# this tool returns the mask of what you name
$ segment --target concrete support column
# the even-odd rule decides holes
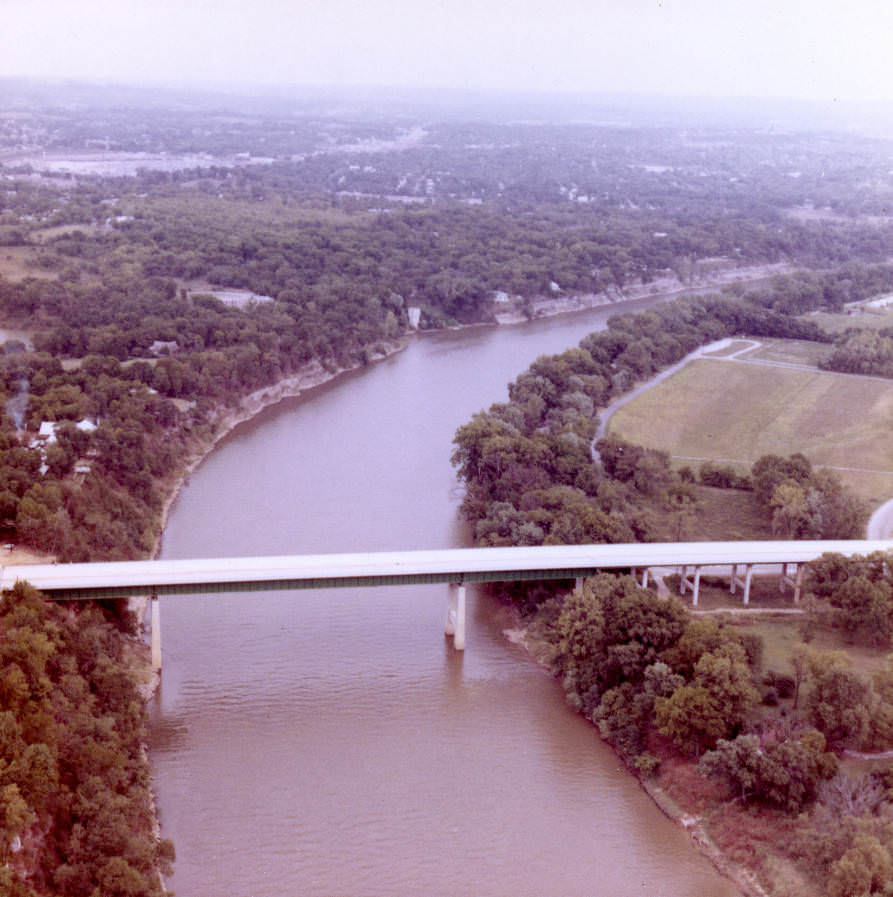
[[[445,625],[445,635],[450,636],[455,634],[456,613],[457,609],[457,595],[458,583],[450,583],[448,587],[448,604]]]
[[[151,663],[154,671],[160,672],[162,668],[162,651],[161,630],[160,603],[157,595],[152,595],[150,602],[151,609],[150,620]]]
[[[641,586],[643,589],[648,587],[649,579],[649,568],[643,568],[643,573],[642,577]]]
[[[745,583],[744,588],[743,602],[746,606],[749,602],[751,583],[752,583],[753,569],[753,565],[749,563],[746,567]]]
[[[464,583],[450,583],[448,608],[444,633],[448,636],[452,635],[454,640],[454,648],[460,652],[465,649],[466,614],[466,587]]]
[[[730,586],[730,593],[734,594],[737,586],[741,586],[743,590],[743,603],[748,605],[750,596],[750,591],[753,573],[753,564],[745,564],[745,577],[743,580],[737,575],[738,565],[733,563]]]
[[[460,583],[456,589],[457,595],[456,620],[454,639],[454,648],[458,651],[464,651],[465,647],[466,623],[466,587],[464,583]]]
[[[793,600],[795,604],[799,602],[802,589],[805,568],[803,564],[799,563],[794,564],[796,571],[793,580],[788,574],[789,563],[784,563],[782,570],[782,576],[780,582],[780,591],[784,590],[785,585],[790,585],[794,592]]]
[[[683,565],[680,583],[680,595],[684,596],[687,588],[691,590],[692,594],[692,605],[696,607],[698,603],[701,572],[701,566],[694,565],[694,577],[690,580],[687,573],[688,567]]]
[[[575,580],[575,589],[581,589],[583,585],[584,578],[582,577],[576,577]]]

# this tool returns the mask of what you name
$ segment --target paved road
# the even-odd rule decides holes
[[[880,539],[887,538],[893,530],[893,498],[883,504],[877,509],[873,513],[870,518],[866,530],[866,538],[871,539]]]

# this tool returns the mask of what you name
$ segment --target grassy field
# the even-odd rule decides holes
[[[55,273],[41,269],[35,265],[36,249],[32,246],[19,246],[15,247],[0,247],[0,275],[10,281],[17,282],[29,277],[34,277],[54,279],[59,275]]]
[[[806,622],[805,618],[790,616],[756,615],[750,616],[740,614],[726,618],[725,625],[733,627],[740,632],[758,635],[763,639],[762,669],[792,675],[794,671],[791,662],[792,648],[803,641],[803,628]],[[812,630],[809,646],[816,651],[845,651],[852,661],[853,669],[865,676],[870,676],[884,669],[889,652],[884,648],[874,648],[846,640],[842,633],[817,627]]]
[[[632,442],[667,451],[678,462],[696,466],[704,459],[749,465],[763,454],[803,452],[815,465],[835,468],[841,479],[866,500],[877,502],[893,496],[893,382],[818,372],[704,359],[695,361],[618,410],[609,421],[608,432]]]
[[[746,358],[751,359],[775,362],[800,364],[816,366],[833,352],[833,346],[826,344],[807,341],[785,340],[767,340],[751,352],[747,353]]]
[[[68,224],[36,229],[31,235],[33,240],[38,243],[44,243],[52,239],[57,237],[74,233],[83,233],[89,236],[104,232],[104,228],[100,226],[88,224]]]
[[[893,326],[893,311],[889,308],[871,308],[864,311],[857,311],[851,314],[841,313],[829,313],[821,312],[808,315],[805,320],[812,321],[828,332],[839,333],[851,328],[880,329]]]
[[[693,541],[738,541],[772,539],[771,522],[751,492],[718,489],[699,485],[696,489],[697,510],[680,520],[678,513],[664,509],[654,509],[654,518],[657,539],[664,541],[688,540]]]

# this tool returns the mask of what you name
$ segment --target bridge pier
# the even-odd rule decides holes
[[[465,648],[466,612],[466,587],[463,582],[449,584],[448,608],[445,626],[445,635],[454,637],[454,649],[462,652]]]
[[[680,595],[684,596],[686,592],[686,588],[690,588],[692,593],[692,606],[698,606],[700,580],[701,576],[701,567],[697,565],[694,568],[694,579],[688,579],[688,566],[683,564],[680,582]]]
[[[793,580],[788,574],[789,563],[782,564],[782,573],[779,584],[779,588],[783,593],[785,585],[789,585],[794,589],[793,603],[798,603],[800,599],[804,574],[804,565],[796,562],[793,566],[797,569]]]
[[[160,672],[162,668],[162,652],[161,631],[160,604],[157,594],[152,594],[150,601],[151,610],[150,619],[151,662],[153,671]]]
[[[730,594],[735,594],[736,586],[741,586],[743,590],[743,604],[749,604],[750,592],[753,574],[753,564],[745,564],[745,578],[742,580],[738,575],[738,563],[732,565],[732,569],[730,581]]]

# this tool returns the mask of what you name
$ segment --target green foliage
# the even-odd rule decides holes
[[[717,651],[724,645],[737,643],[741,640],[735,630],[722,627],[713,616],[700,616],[690,619],[677,643],[664,653],[664,659],[674,670],[688,679],[693,676],[697,662],[705,653]]]
[[[660,658],[661,653],[676,642],[685,627],[687,612],[678,602],[661,599],[638,586],[632,577],[602,574],[584,581],[583,586],[566,597],[555,627],[558,665],[573,690],[582,697],[594,691],[599,694],[624,682],[641,683],[646,669]]]
[[[0,615],[0,862],[8,859],[12,839],[20,834],[24,845],[13,868],[33,869],[31,884],[40,892],[67,897],[92,897],[97,893],[136,897],[162,897],[155,869],[173,859],[171,845],[155,840],[148,770],[142,748],[145,738],[145,708],[132,677],[124,642],[97,609],[85,608],[78,614],[57,604],[45,603],[31,587],[20,583],[4,597]],[[16,872],[8,873],[8,893],[30,893]]]
[[[821,364],[824,369],[843,372],[885,377],[893,377],[893,331],[889,328],[879,331],[857,328],[847,331],[836,339],[834,352]]]
[[[645,695],[638,693],[631,682],[625,681],[621,685],[608,689],[603,695],[593,717],[603,738],[614,746],[618,752],[627,762],[631,762],[642,752],[644,745],[644,736],[650,723],[651,709],[650,703]]]
[[[719,738],[726,738],[740,730],[750,712],[761,698],[754,686],[744,650],[739,644],[726,643],[714,650],[702,654],[696,663],[691,684],[681,686],[668,697],[657,698],[655,705],[656,722],[661,733],[672,740],[683,752],[699,756],[704,749],[712,747]]]
[[[754,488],[750,477],[740,475],[732,465],[723,465],[708,461],[701,463],[698,476],[701,483],[707,486],[728,489],[732,488],[747,491]]]
[[[831,608],[831,615],[824,615],[834,626],[861,637],[876,646],[889,646],[893,637],[893,579],[889,554],[879,552],[866,556],[854,556],[850,558],[835,554],[827,554],[807,566],[806,584],[810,593],[820,600],[813,615],[819,614],[825,605]]]
[[[660,732],[668,738],[685,754],[699,756],[705,748],[713,747],[718,739],[728,734],[723,709],[716,697],[701,685],[688,684],[678,687],[671,696],[657,699],[655,706],[655,720]]]
[[[868,515],[866,506],[860,499],[843,486],[834,473],[826,470],[814,471],[808,459],[799,452],[786,459],[775,455],[766,455],[757,460],[752,467],[753,487],[758,500],[772,513],[773,533],[783,538],[808,539],[838,539],[855,538],[863,532]]]
[[[830,652],[826,654],[815,654],[812,660],[812,686],[805,700],[805,711],[808,718],[817,729],[824,734],[832,748],[859,747],[868,739],[872,722],[873,693],[870,684],[851,668],[851,663],[846,655]]]
[[[889,893],[888,889],[893,883],[893,858],[889,849],[875,837],[865,834],[856,836],[853,846],[831,866],[828,884],[829,897],[862,897],[867,894]]]
[[[797,736],[764,743],[755,735],[740,735],[733,740],[720,739],[715,749],[705,754],[699,762],[699,769],[706,775],[722,779],[738,791],[742,800],[755,800],[792,812],[800,811],[805,803],[814,799],[820,783],[833,777],[837,771],[837,757],[825,750],[826,744],[824,736],[815,730],[809,730]]]

